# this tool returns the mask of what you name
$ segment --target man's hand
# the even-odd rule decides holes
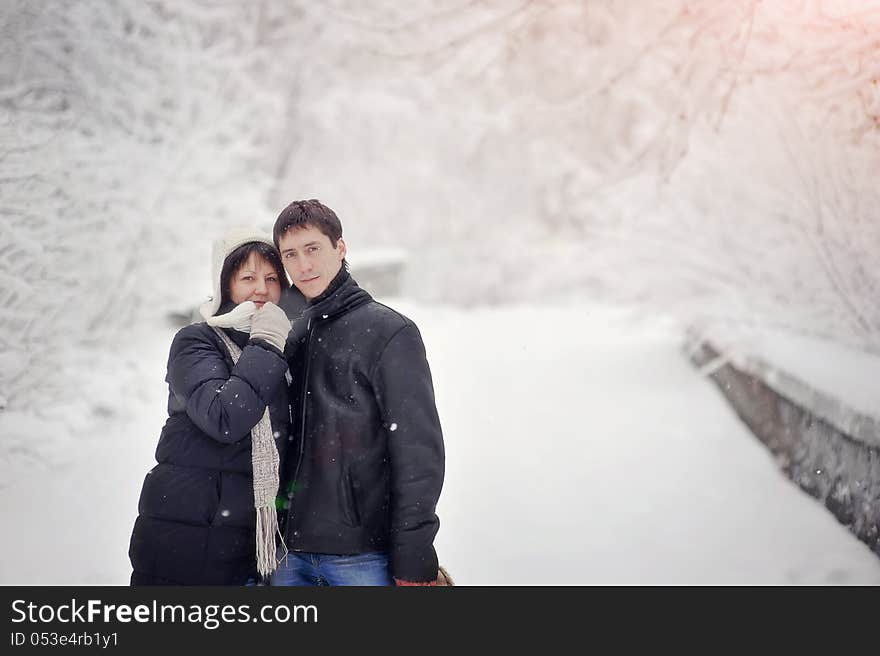
[[[401,580],[395,578],[394,580],[395,586],[399,587],[420,586],[438,586],[439,584],[436,580],[427,582],[413,582]]]
[[[442,566],[439,567],[437,577],[434,581],[418,582],[407,581],[395,578],[394,580],[395,586],[401,587],[416,586],[454,586],[453,580]]]

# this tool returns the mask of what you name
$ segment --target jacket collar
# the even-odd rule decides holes
[[[371,295],[360,287],[347,271],[342,269],[325,292],[311,303],[304,312],[304,316],[324,319],[343,314],[372,300]]]
[[[351,277],[344,264],[325,290],[317,297],[307,302],[310,307],[311,306],[317,305],[331,296]]]
[[[242,350],[248,345],[250,338],[250,333],[239,331],[232,328],[219,328]]]

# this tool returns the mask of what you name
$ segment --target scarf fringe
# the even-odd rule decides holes
[[[287,552],[286,547],[278,525],[277,512],[274,505],[257,508],[256,521],[256,535],[257,569],[261,577],[266,578],[276,570],[279,562],[276,558],[276,547],[275,536],[278,535],[280,542],[279,549]]]

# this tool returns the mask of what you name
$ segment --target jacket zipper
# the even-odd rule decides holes
[[[301,411],[301,426],[299,450],[297,463],[292,480],[293,490],[293,498],[288,508],[287,521],[288,531],[291,527],[291,516],[296,495],[296,486],[304,452],[306,417],[306,399],[308,391],[308,377],[310,365],[310,348],[313,331],[311,324],[313,320],[310,318],[307,325],[307,339],[305,357],[305,362],[304,383],[302,392]]]

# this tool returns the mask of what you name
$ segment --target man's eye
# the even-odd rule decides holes
[[[284,254],[284,258],[287,259],[291,259],[295,257],[295,254],[292,252],[288,252]]]
[[[315,252],[319,250],[319,247],[315,246],[311,246],[313,247],[309,247],[309,252]]]

